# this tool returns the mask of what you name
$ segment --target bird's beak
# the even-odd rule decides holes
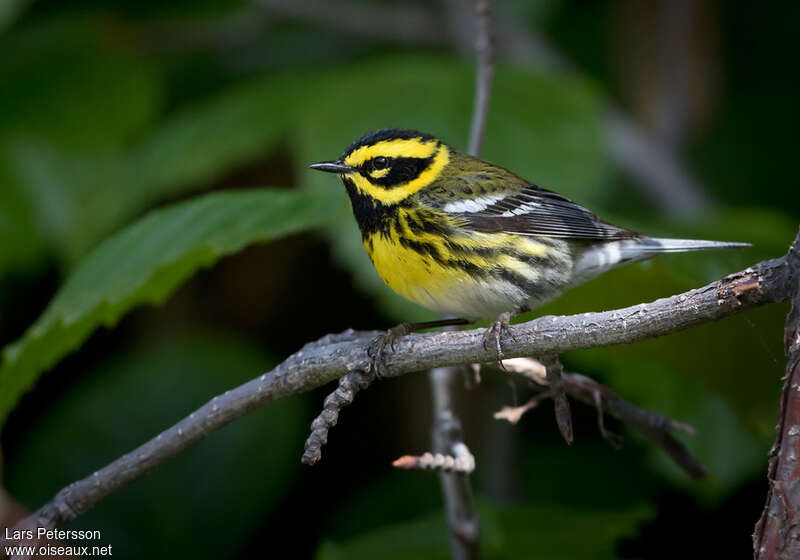
[[[338,160],[330,162],[322,162],[316,163],[309,165],[309,168],[322,171],[333,173],[345,174],[354,171],[354,168],[351,167]]]

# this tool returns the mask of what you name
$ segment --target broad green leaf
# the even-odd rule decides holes
[[[122,348],[63,388],[54,404],[37,414],[33,423],[25,423],[12,448],[6,447],[5,487],[33,511],[63,486],[84,477],[152,437],[211,398],[271,367],[274,361],[259,348],[220,332],[194,332],[177,336],[161,335]],[[278,507],[294,480],[310,413],[305,396],[279,400],[232,423],[109,498],[77,521],[71,528],[100,530],[103,542],[92,545],[111,545],[118,556],[129,558],[174,558],[176,550],[187,557],[234,558],[265,517]],[[201,534],[218,534],[225,538],[197,539]]]
[[[6,174],[20,186],[36,213],[41,235],[67,264],[74,264],[100,239],[154,202],[209,186],[222,174],[238,165],[261,157],[274,147],[285,129],[288,112],[278,110],[291,95],[291,80],[268,78],[239,85],[209,99],[196,102],[169,116],[157,127],[152,128],[130,147],[121,136],[108,139],[102,148],[63,146],[46,134],[27,129],[21,134],[8,134],[0,160],[0,173],[6,168]],[[72,127],[77,135],[89,133],[83,127]]]
[[[81,344],[98,326],[112,326],[132,307],[145,303],[160,303],[187,278],[200,268],[209,266],[224,256],[236,252],[248,244],[265,241],[306,229],[320,221],[324,214],[324,201],[311,192],[264,190],[211,194],[155,211],[105,241],[86,257],[68,279],[42,315],[21,339],[4,349],[0,375],[0,421],[4,419],[22,393],[31,387],[39,375]]]
[[[264,155],[275,145],[286,128],[291,112],[283,109],[297,98],[296,90],[304,86],[284,75],[247,82],[234,87],[215,97],[192,104],[166,120],[127,154],[127,166],[133,181],[140,191],[129,195],[143,200],[172,195],[193,186],[207,184],[232,167]]]

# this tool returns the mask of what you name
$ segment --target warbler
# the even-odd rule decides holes
[[[463,319],[419,324],[404,324],[390,331],[377,348],[381,355],[386,343],[419,327],[494,318],[484,338],[495,337],[498,359],[502,359],[501,336],[514,315],[538,307],[566,291],[622,264],[648,259],[662,253],[746,247],[747,243],[655,238],[603,222],[589,210],[552,191],[543,188],[498,165],[462,153],[433,136],[413,130],[383,129],[366,134],[351,144],[339,159],[310,165],[312,169],[338,174],[345,185],[365,248],[378,274],[392,290],[429,310]]]

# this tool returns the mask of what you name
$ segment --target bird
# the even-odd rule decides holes
[[[611,269],[665,253],[749,247],[748,243],[650,237],[600,220],[594,213],[553,191],[542,188],[503,167],[460,152],[433,135],[409,129],[386,128],[367,133],[351,144],[338,159],[311,164],[311,169],[338,174],[348,194],[364,247],[383,282],[406,299],[451,319],[421,323],[403,323],[374,340],[370,347],[377,368],[381,370],[386,345],[413,331],[436,326],[468,323],[489,319],[494,320],[484,334],[484,346],[494,339],[498,362],[503,359],[501,340],[514,316],[532,310]]]

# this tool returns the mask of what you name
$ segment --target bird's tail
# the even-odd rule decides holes
[[[595,244],[588,247],[579,255],[573,266],[574,281],[576,285],[618,266],[628,263],[650,259],[660,254],[706,250],[743,248],[750,247],[750,243],[643,237],[636,237],[627,239]]]
[[[728,249],[745,248],[753,245],[749,243],[700,240],[644,237],[620,243],[620,251],[623,257],[634,258],[647,258],[656,254],[707,250]]]

